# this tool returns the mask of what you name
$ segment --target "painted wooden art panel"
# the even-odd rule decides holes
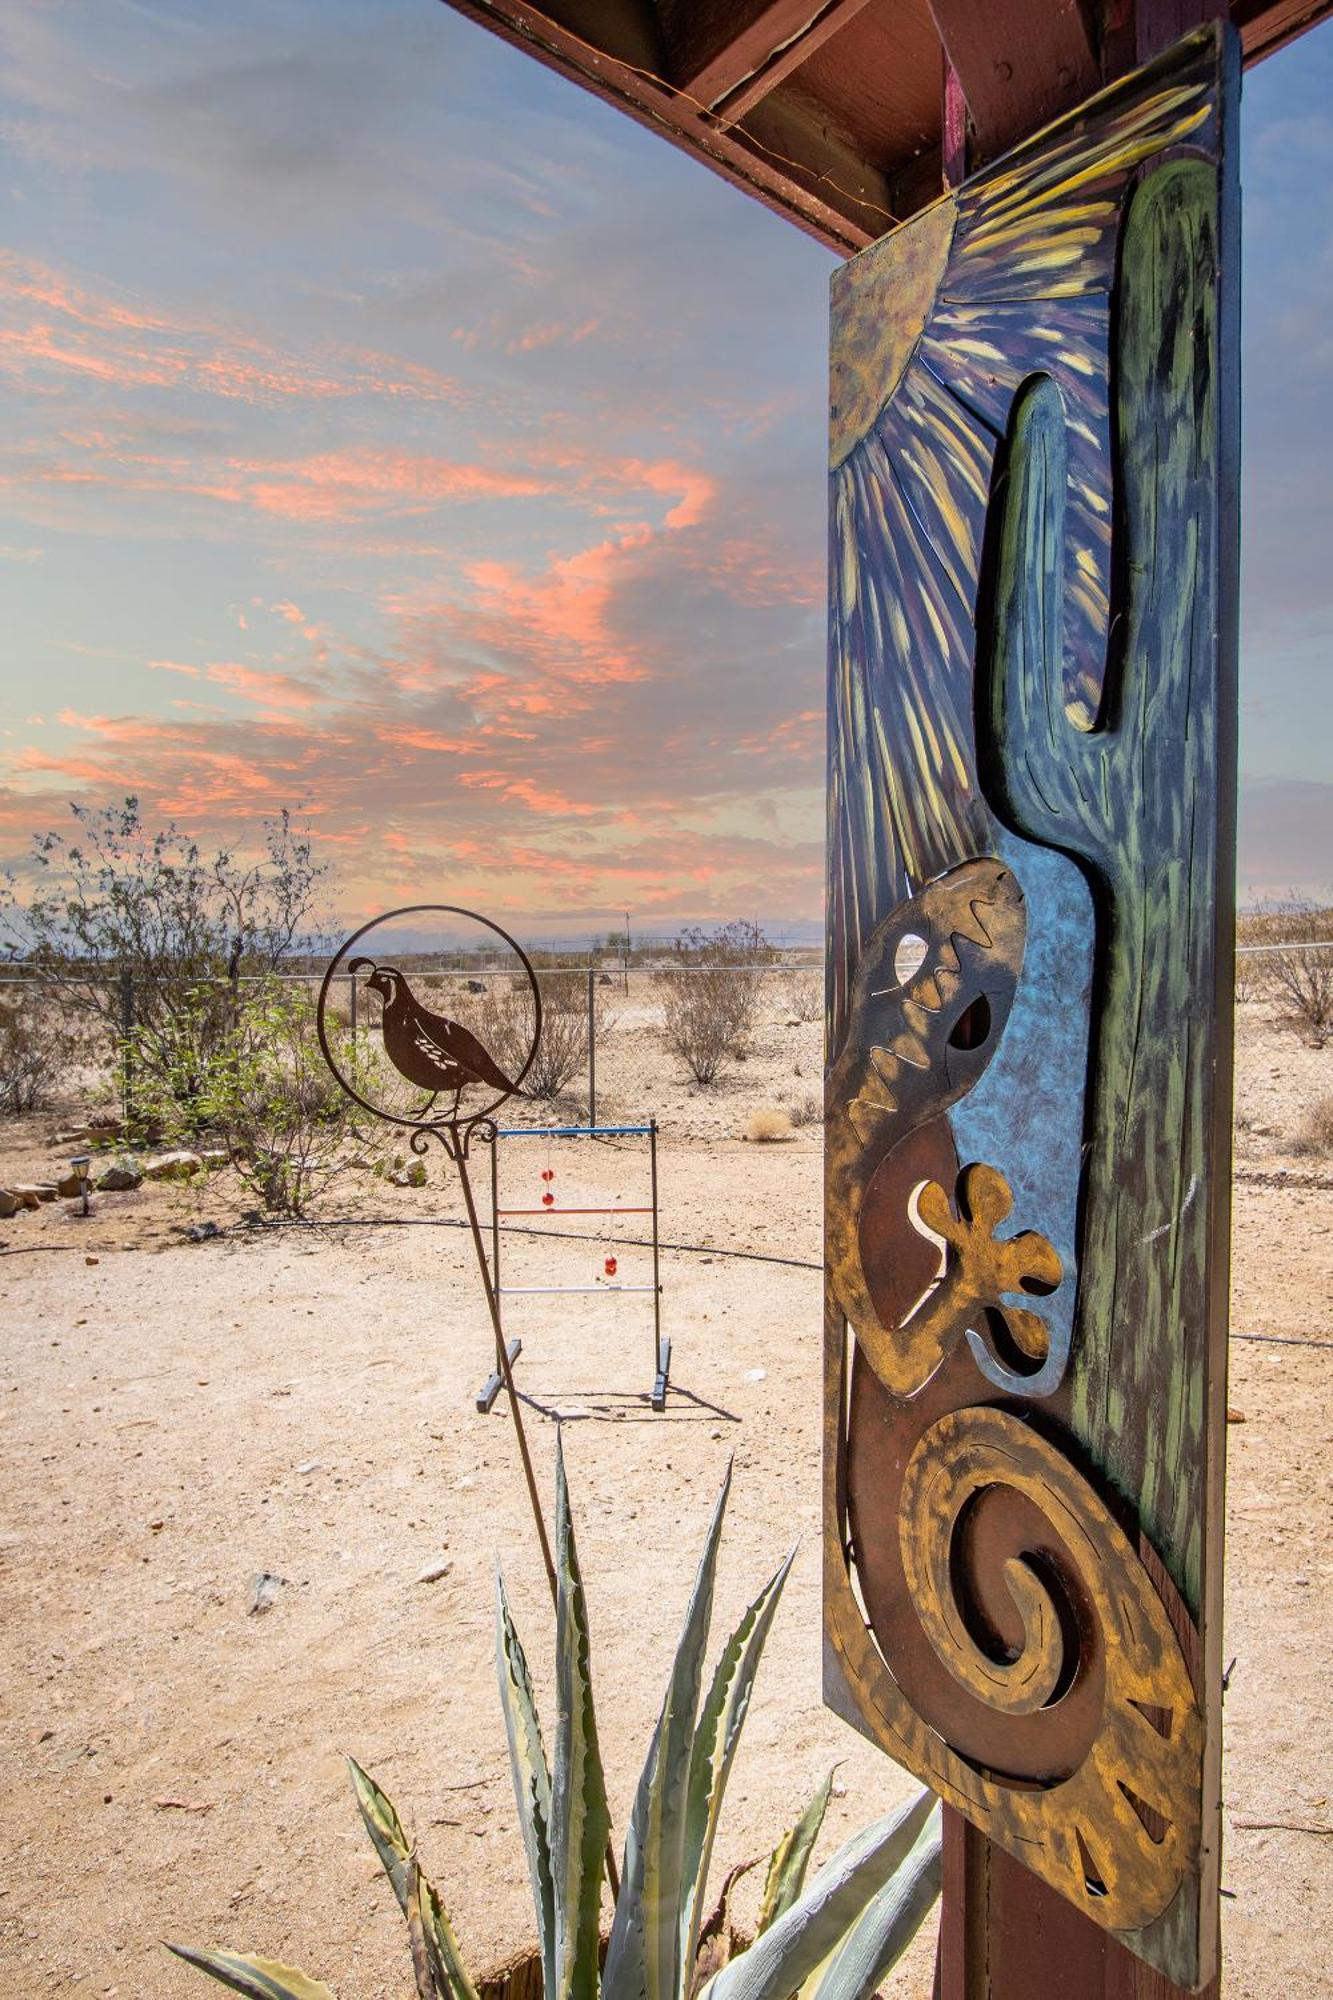
[[[833,279],[830,582],[825,1611],[828,1699],[1000,1845],[1182,1986],[1213,1971],[1217,1910],[1221,1535],[1233,878],[1236,368],[1235,51],[1221,28],[1191,37],[841,269]]]

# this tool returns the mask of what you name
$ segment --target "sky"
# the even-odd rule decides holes
[[[147,815],[244,848],[278,807],[308,812],[344,918],[407,900],[475,901],[547,932],[757,916],[779,930],[819,924],[822,892],[826,317],[832,254],[619,114],[429,0],[26,0],[0,26],[0,592],[0,858],[15,860],[69,809],[139,793]],[[1241,138],[1246,222],[1241,895],[1333,884],[1333,565],[1329,549],[1333,388],[1333,27],[1322,28],[1248,76]]]

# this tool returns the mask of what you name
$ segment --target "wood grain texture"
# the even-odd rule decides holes
[[[870,326],[877,294],[892,317],[895,238],[834,290],[834,365],[857,391],[838,411],[831,513],[826,1631],[829,1699],[1120,1943],[1100,1960],[1105,1994],[1122,1958],[1188,1988],[1212,1977],[1216,1953],[1221,1414],[1224,1369],[1229,1031],[1223,1015],[1233,829],[1235,323],[1229,257],[1236,52],[1222,31],[1204,31],[955,193],[934,300],[877,349],[894,357],[877,408]],[[988,866],[1012,879],[1024,922],[988,973],[987,944],[955,947],[957,987],[900,976],[896,947],[912,927],[938,950],[938,900]],[[1043,939],[1041,1018],[1073,1027],[1063,1043],[1043,1038],[1023,984],[1037,969],[1034,935]],[[1072,1117],[1082,1145],[1052,1147],[1042,1176],[1038,1133]],[[939,257],[933,244],[902,246],[917,276]],[[1041,1055],[1014,1061],[1016,1034]]]

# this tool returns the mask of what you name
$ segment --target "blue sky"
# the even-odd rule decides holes
[[[74,797],[95,801],[138,789],[151,813],[231,838],[283,803],[308,803],[350,917],[406,892],[475,896],[541,923],[590,928],[629,907],[644,927],[758,910],[777,923],[817,918],[821,887],[826,288],[831,255],[675,151],[430,0],[41,1],[8,11],[0,42],[0,133],[7,159],[0,295],[0,574],[7,589],[0,709],[0,847],[14,855]],[[1333,879],[1327,647],[1333,628],[1333,563],[1327,557],[1333,277],[1333,31],[1323,28],[1248,77],[1243,131],[1246,196],[1246,420],[1241,889],[1258,893]]]

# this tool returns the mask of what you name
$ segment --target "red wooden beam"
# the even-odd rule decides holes
[[[691,96],[722,114],[727,123],[735,123],[865,6],[868,0],[782,0],[767,0],[761,11],[698,65],[688,57],[677,62],[676,80]]]
[[[969,110],[978,162],[992,158],[1095,92],[1102,81],[1079,0],[928,0],[948,62],[957,74]]]
[[[720,128],[710,114],[656,73],[613,56],[525,0],[445,0],[454,9],[684,148],[724,177],[844,256],[870,244],[910,212],[883,172],[861,160],[813,115],[797,105],[784,107],[782,117],[758,132]]]

